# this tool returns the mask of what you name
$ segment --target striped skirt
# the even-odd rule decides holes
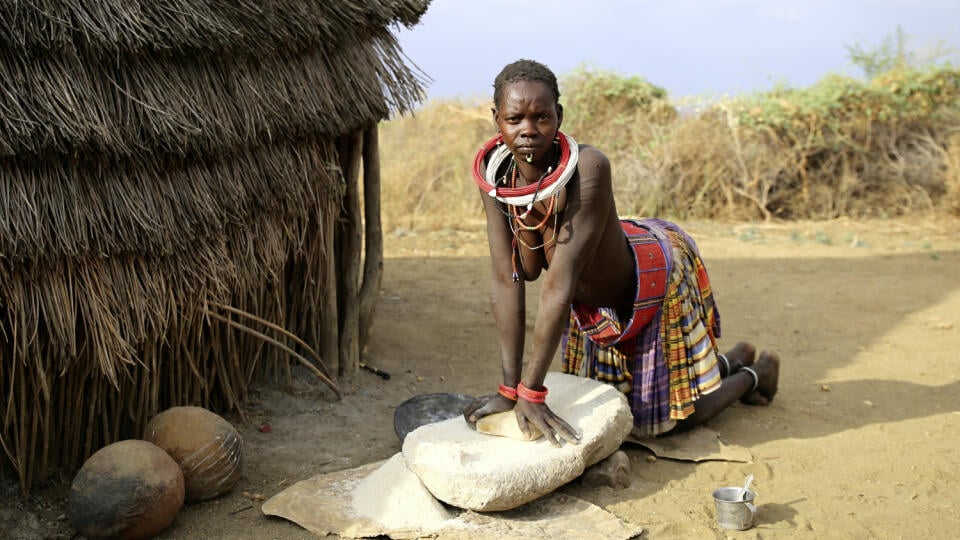
[[[655,436],[671,430],[681,420],[693,414],[697,398],[719,388],[721,379],[717,359],[717,339],[720,335],[720,321],[707,274],[694,241],[675,224],[660,220],[649,219],[621,222],[633,249],[638,275],[638,294],[630,320],[622,321],[614,309],[573,306],[562,344],[562,371],[615,385],[628,395],[634,419],[634,434],[638,436]],[[669,276],[663,289],[658,311],[652,316],[640,310],[650,306],[650,294],[641,294],[655,257],[648,257],[650,236],[656,239],[663,254],[661,275]],[[643,327],[638,329],[635,319],[642,315]],[[600,339],[594,328],[603,328],[605,335]],[[645,242],[647,251],[640,251]]]

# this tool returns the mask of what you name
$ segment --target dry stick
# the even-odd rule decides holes
[[[339,292],[336,285],[337,281],[335,246],[334,240],[335,234],[336,210],[320,215],[324,220],[323,227],[324,232],[323,237],[324,244],[322,252],[328,255],[323,260],[323,281],[326,285],[327,293],[322,299],[322,310],[320,318],[321,346],[325,358],[338,360],[338,372],[340,372],[343,359],[339,358],[339,320],[337,308]]]
[[[42,451],[40,463],[40,471],[46,471],[48,466],[50,447],[50,438],[51,434],[56,434],[51,425],[52,413],[51,401],[56,396],[47,396],[43,401],[43,412],[41,426],[43,436],[42,439]]]
[[[262,356],[267,359],[265,363],[268,367],[260,368],[265,372],[271,372],[275,374],[278,370],[275,355],[270,355],[264,350],[265,344],[261,341],[257,340],[255,349],[250,351],[247,357],[252,359],[249,363],[243,376],[243,383],[245,387],[253,383],[256,373],[258,362],[256,360]],[[284,363],[287,368],[287,372],[289,372],[289,362]],[[260,310],[258,306],[253,306],[255,309]],[[274,380],[278,380],[275,375]],[[271,360],[271,356],[275,357]]]
[[[109,412],[111,408],[111,396],[120,391],[116,386],[111,385],[103,389],[101,405],[101,412],[100,416],[101,420],[101,434],[96,448],[98,449],[111,442],[109,438]]]
[[[5,431],[6,419],[0,422],[0,446],[14,468],[19,469],[19,461],[16,454],[9,447],[4,436]],[[12,372],[8,374],[4,369],[8,364],[0,348],[0,382],[9,376],[12,384],[13,376]],[[13,392],[8,390],[7,395],[8,397],[6,407],[7,414],[12,408],[12,400]],[[16,368],[17,362],[11,361],[9,364]]]
[[[206,315],[221,321],[241,331],[252,335],[285,351],[310,370],[336,394],[338,398],[342,397],[341,393],[337,386],[308,360],[284,344],[264,334],[250,328],[230,319],[213,312],[205,311]]]
[[[217,377],[220,381],[223,395],[227,401],[224,406],[229,409],[236,408],[238,401],[234,392],[233,387],[227,373],[227,370],[223,360],[224,355],[218,354],[213,357],[213,368]],[[230,341],[226,339],[223,341],[229,345]]]
[[[26,431],[29,419],[27,413],[27,404],[26,392],[28,385],[26,374],[22,371],[26,368],[20,363],[17,368],[21,373],[22,382],[19,387],[19,407],[20,417],[19,419],[18,454],[27,460],[22,463],[24,466],[21,472],[21,480],[28,487],[31,483],[31,478],[30,474],[32,467],[32,456],[28,455],[29,441],[29,437]]]
[[[69,438],[70,432],[64,429],[64,413],[75,410],[67,407],[67,396],[74,395],[71,391],[74,385],[73,381],[75,377],[66,375],[62,377],[64,382],[56,394],[56,406],[54,410],[54,418],[51,425],[54,432],[58,434],[61,443],[58,447],[59,452],[56,456],[56,462],[59,463],[63,461],[65,456],[71,451]],[[64,455],[64,451],[69,452]]]
[[[89,398],[88,412],[86,426],[87,428],[83,446],[83,457],[91,455],[94,433],[95,422],[93,420],[96,416],[97,401],[100,395],[100,377],[95,373],[90,372],[90,390],[85,397]]]
[[[378,130],[378,125],[374,122],[364,130],[363,149],[363,184],[365,227],[365,254],[363,280],[359,296],[359,306],[360,350],[362,351],[368,342],[373,323],[374,312],[379,296],[383,271],[383,240],[381,218],[381,193]]]
[[[339,312],[342,320],[340,337],[339,356],[341,362],[339,372],[341,376],[352,376],[359,370],[359,269],[362,238],[359,193],[359,171],[363,138],[360,130],[344,138],[343,149],[347,156],[341,156],[341,160],[345,163],[346,191],[344,195],[344,210],[340,226],[336,228],[340,243],[338,251],[341,285],[340,290],[344,295],[339,304]]]
[[[40,432],[40,426],[39,415],[35,413],[30,415],[31,426],[28,432],[29,440],[28,438],[27,456],[30,456],[31,460],[36,457],[37,443],[37,439]],[[34,474],[37,471],[35,465],[31,463],[30,467],[28,468],[27,481],[27,485],[32,485]],[[34,408],[38,406],[39,396],[35,393],[33,397],[33,402]]]
[[[329,377],[329,373],[320,356],[313,348],[295,334],[278,325],[256,316],[252,314],[227,305],[216,302],[210,301],[209,304],[234,314],[253,320],[279,332],[305,348],[307,352],[315,358],[318,366],[323,373]]]
[[[110,427],[108,435],[110,442],[115,442],[119,440],[123,415],[124,404],[134,395],[137,388],[137,373],[147,371],[142,365],[140,368],[134,370],[126,379],[126,391],[117,390],[113,395],[113,406],[111,412],[111,418]]]
[[[64,432],[72,434],[69,453],[62,456],[63,460],[73,465],[74,461],[81,451],[81,438],[82,434],[80,426],[72,425],[77,416],[82,416],[82,408],[85,394],[83,390],[83,380],[86,375],[78,370],[66,374],[70,379],[70,396],[74,396],[73,404],[67,409],[63,409],[64,416],[61,420],[61,424],[64,428]],[[76,414],[69,414],[68,411],[74,412]]]
[[[238,365],[238,357],[245,348],[242,339],[238,340],[228,340],[225,340],[227,350],[227,354],[218,356],[217,358],[224,372],[222,377],[229,382],[234,403],[230,407],[235,408],[242,413],[238,405],[243,401],[243,387],[242,374],[238,377],[238,371],[242,372]],[[229,359],[229,364],[224,363],[224,359]]]
[[[241,337],[234,338],[229,328],[225,328],[221,327],[222,335],[217,346],[219,353],[211,357],[212,361],[212,365],[222,390],[223,395],[226,399],[225,408],[232,409],[237,401],[236,396],[233,390],[232,380],[223,359],[227,357],[231,356],[233,343],[242,339]]]

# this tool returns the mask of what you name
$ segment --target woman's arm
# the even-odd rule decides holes
[[[525,283],[522,274],[516,282],[513,278],[513,237],[506,218],[493,198],[483,193],[483,205],[486,216],[486,225],[491,264],[490,287],[490,300],[500,344],[503,384],[515,389],[520,380],[526,331],[525,312]],[[495,393],[490,397],[477,400],[464,409],[464,416],[469,425],[473,425],[481,418],[487,415],[510,410],[515,402]]]
[[[487,235],[491,263],[490,286],[490,300],[501,347],[501,357],[503,373],[503,384],[514,388],[520,380],[525,336],[525,281],[522,274],[516,282],[513,278],[513,237],[506,218],[501,212],[494,198],[482,194],[486,217]]]
[[[592,259],[610,220],[610,213],[614,211],[610,165],[605,155],[591,147],[583,147],[578,167],[579,181],[569,183],[562,224],[541,291],[531,357],[522,377],[523,385],[536,390],[540,389],[561,340],[561,334],[569,317],[569,312],[581,274]],[[526,432],[526,423],[533,424],[551,440],[558,441],[560,437],[572,442],[577,438],[574,430],[564,421],[558,417],[544,404],[535,404],[520,400],[516,406],[521,429]]]

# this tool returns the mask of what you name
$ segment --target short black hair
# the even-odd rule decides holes
[[[544,83],[554,95],[555,102],[559,102],[560,92],[555,74],[544,64],[529,59],[521,59],[506,65],[496,77],[494,83],[494,105],[498,107],[503,96],[503,89],[508,84],[523,81],[532,81]]]

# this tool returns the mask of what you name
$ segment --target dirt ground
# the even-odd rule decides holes
[[[585,488],[575,483],[560,488],[645,528],[642,538],[954,538],[960,529],[960,436],[960,233],[960,221],[842,221],[761,225],[717,223],[684,223],[698,241],[718,298],[723,325],[722,346],[745,340],[779,351],[782,361],[779,395],[770,407],[736,405],[709,424],[725,443],[750,449],[752,463],[648,461],[649,451],[638,446],[625,446],[633,467],[633,482],[627,489]],[[499,381],[498,346],[487,299],[487,252],[481,228],[472,233],[389,234],[381,301],[365,362],[392,375],[388,381],[362,370],[340,401],[302,372],[293,388],[264,383],[241,414],[225,415],[245,437],[243,477],[233,491],[219,499],[185,507],[161,538],[297,539],[314,537],[296,524],[260,513],[261,502],[301,479],[388,458],[400,449],[392,424],[395,406],[413,395],[435,392],[490,393]],[[0,484],[0,538],[72,538],[64,517],[69,477],[21,501],[12,482]],[[760,522],[753,530],[733,533],[716,528],[710,492],[718,486],[738,485],[752,472]],[[537,289],[531,287],[528,305],[535,310]]]

